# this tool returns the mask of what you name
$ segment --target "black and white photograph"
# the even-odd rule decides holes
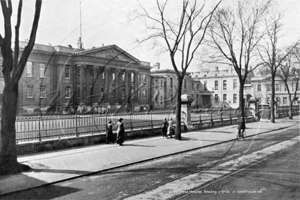
[[[300,0],[70,0],[0,0],[0,200],[86,200],[196,200],[200,199],[217,200],[300,200],[300,57]]]

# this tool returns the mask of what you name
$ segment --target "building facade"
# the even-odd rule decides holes
[[[252,97],[257,98],[260,104],[270,104],[271,102],[271,77],[256,77],[251,79],[252,88],[251,86]],[[288,92],[286,87],[283,81],[276,77],[275,82],[275,96],[277,103],[278,106],[286,106],[290,105],[290,101],[288,96]],[[298,99],[300,95],[300,84],[297,89],[296,91],[296,82],[290,81],[288,85],[289,85],[290,92],[292,93],[292,98],[294,97],[294,93],[296,92]],[[295,101],[294,100],[294,105],[299,105],[299,99]]]
[[[159,65],[155,65],[151,71],[151,79],[152,77],[151,86],[151,95],[152,97],[151,102],[154,109],[174,109],[176,106],[177,97],[178,85],[177,77],[175,71],[170,69],[159,69]],[[196,108],[207,106],[208,108],[210,105],[210,100],[211,92],[205,90],[203,86],[199,80],[194,80],[190,75],[190,73],[186,73],[186,75],[183,81],[182,88],[182,94],[187,94],[191,96],[194,100],[192,106]]]
[[[122,49],[115,45],[106,46],[84,50],[70,47],[56,46],[52,46],[36,44],[31,53],[19,83],[19,112],[33,112],[35,109],[44,111],[61,112],[63,108],[68,107],[72,110],[77,110],[80,106],[89,107],[96,107],[103,112],[109,110],[113,111],[120,110],[129,112],[134,110],[145,109],[149,109],[150,103],[150,63],[140,61]],[[21,52],[26,43],[20,43]]]
[[[226,66],[221,69],[218,67],[211,68],[192,73],[192,78],[201,82],[205,91],[209,93],[211,105],[212,107],[216,107],[229,106],[235,108],[239,108],[239,91],[240,85],[238,77],[234,69],[230,66]],[[253,73],[247,76],[246,84],[244,86],[244,99],[247,99],[251,93],[251,78],[253,77]]]

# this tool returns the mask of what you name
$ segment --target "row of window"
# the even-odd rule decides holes
[[[288,105],[289,101],[288,102],[288,97],[282,97],[282,102],[280,97],[276,97],[277,104],[280,105]],[[271,101],[270,97],[267,97],[267,100],[268,104],[271,104]]]
[[[45,78],[46,64],[44,63],[39,63],[27,62],[26,67],[26,77],[33,77],[34,75],[34,66],[38,67],[39,69],[39,77],[41,78]]]
[[[233,94],[233,103],[237,103],[237,94]],[[219,95],[217,94],[216,93],[214,99],[215,97],[215,103],[219,103]],[[223,102],[227,102],[227,94],[223,94]]]
[[[282,91],[282,85],[280,84],[275,84],[275,91]],[[297,90],[296,89],[296,83],[292,83],[291,86],[290,90],[293,91]],[[257,87],[257,91],[261,91],[261,84],[258,84]],[[267,91],[271,91],[271,85],[269,85],[271,84],[267,85]],[[287,91],[287,89],[285,85],[283,85],[284,91]],[[299,85],[297,89],[300,90],[300,82]]]
[[[32,85],[28,85],[27,88],[27,98],[34,98],[33,93],[34,95],[33,89],[34,87]],[[40,94],[39,92],[40,98],[46,98],[46,88],[45,86],[41,86],[40,89]]]
[[[40,70],[39,78],[45,78],[45,76],[46,64],[42,63],[39,63],[27,62],[26,67],[26,77],[34,77],[34,67],[38,67]],[[65,67],[64,65],[64,75],[65,79],[70,79],[70,66],[66,65]],[[138,77],[138,82],[146,82],[147,80],[147,76],[144,74],[140,75],[140,73]],[[134,77],[135,75],[132,71],[131,76],[131,82],[134,82]],[[92,79],[94,78],[94,74],[93,70],[90,70],[90,75]],[[77,75],[79,79],[80,77],[80,68],[77,68]],[[112,80],[115,80],[116,76],[116,74],[114,73],[112,73]],[[125,81],[125,72],[123,72],[122,77],[122,81]],[[105,79],[105,72],[102,72],[102,79]]]
[[[27,88],[27,98],[34,98],[34,90],[33,92],[34,86],[30,85],[28,85]],[[64,97],[67,98],[71,98],[71,88],[70,86],[66,86],[65,89]],[[40,89],[40,98],[46,98],[46,88],[45,86],[41,86]],[[138,91],[138,99],[142,99],[140,98],[146,99],[147,93],[147,91],[145,90],[143,91]],[[80,98],[80,87],[77,87],[77,97]],[[122,98],[125,99],[125,89],[123,89],[122,92]],[[111,94],[113,99],[114,97],[115,99],[115,90],[113,90]],[[131,93],[133,99],[134,97],[134,90],[131,90]],[[104,89],[102,87],[101,90],[102,94],[104,93]],[[91,94],[93,93],[91,90]]]
[[[214,83],[214,88],[211,90],[218,90],[219,88],[219,80],[215,80]],[[223,88],[222,87],[223,90],[227,90],[227,80],[223,80],[223,84],[222,86]],[[233,90],[237,88],[237,79],[233,79]],[[202,82],[204,83],[204,90],[207,90],[207,81]],[[198,88],[197,89],[198,91]]]

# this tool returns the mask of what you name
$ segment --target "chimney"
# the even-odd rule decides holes
[[[159,70],[160,68],[160,63],[158,62],[153,65],[153,69],[155,69]]]

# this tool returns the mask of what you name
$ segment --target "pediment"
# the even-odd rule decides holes
[[[123,50],[115,45],[110,45],[112,46],[108,46],[96,48],[91,49],[81,52],[82,55],[87,55],[95,57],[103,58],[107,59],[120,60],[128,62],[138,62],[138,60],[127,52]]]

